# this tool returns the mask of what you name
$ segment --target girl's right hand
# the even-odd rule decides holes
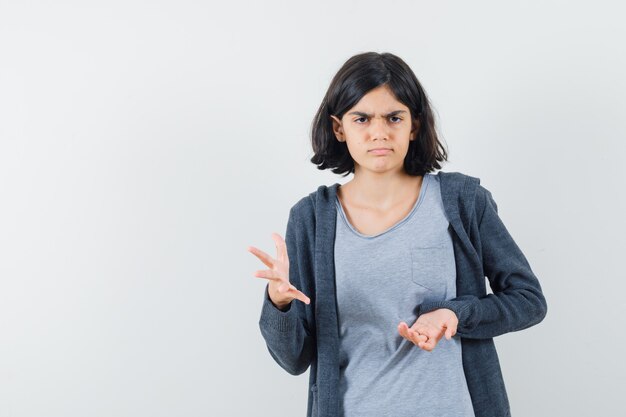
[[[268,291],[270,299],[276,307],[282,310],[294,299],[298,299],[306,304],[310,304],[310,299],[289,282],[289,263],[286,244],[283,238],[278,233],[272,233],[272,237],[275,242],[277,251],[277,259],[272,258],[267,254],[254,246],[250,246],[246,249],[260,259],[264,264],[270,268],[269,270],[259,270],[255,272],[255,277],[264,278],[269,280],[269,286]]]

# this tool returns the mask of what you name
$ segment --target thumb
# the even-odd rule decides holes
[[[446,335],[447,340],[449,340],[456,334],[457,330],[457,326],[458,324],[454,322],[455,321],[451,319],[445,324],[446,328],[445,337]]]
[[[450,340],[452,337],[452,331],[451,327],[447,326],[446,327],[445,336],[447,340]]]

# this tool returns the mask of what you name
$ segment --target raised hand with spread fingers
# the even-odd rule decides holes
[[[257,257],[270,269],[264,270],[257,270],[254,275],[255,277],[269,279],[269,284],[268,293],[273,304],[278,308],[285,311],[289,309],[288,307],[293,299],[297,299],[307,304],[311,303],[309,297],[304,294],[289,282],[289,262],[286,243],[284,239],[277,233],[272,233],[272,237],[275,243],[277,252],[277,257],[273,258],[263,251],[250,245],[247,250]]]

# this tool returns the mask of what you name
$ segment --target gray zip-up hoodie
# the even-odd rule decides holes
[[[457,297],[450,300],[423,303],[417,306],[417,316],[441,308],[447,308],[455,312],[458,318],[457,336],[461,336],[463,367],[476,417],[506,417],[511,415],[508,399],[493,338],[504,333],[522,330],[541,322],[547,313],[547,304],[540,285],[527,260],[498,215],[497,206],[490,192],[480,184],[480,179],[457,172],[439,172],[440,188],[445,212],[450,224],[457,274]],[[338,417],[339,344],[334,267],[334,242],[337,216],[335,202],[338,183],[328,187],[324,185],[298,201],[290,210],[285,237],[290,265],[289,281],[311,299],[310,305],[294,299],[285,310],[280,310],[271,302],[266,284],[259,325],[270,355],[284,369],[292,375],[302,374],[310,367],[307,417]],[[493,294],[486,293],[485,275],[489,281]]]

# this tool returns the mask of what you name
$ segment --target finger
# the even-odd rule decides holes
[[[434,349],[438,342],[436,339],[429,339],[426,343],[426,347],[427,345],[428,349],[432,351]]]
[[[429,348],[428,341],[420,341],[417,346],[424,350],[429,350]],[[428,340],[430,340],[429,338]]]
[[[414,324],[414,326],[408,330],[410,330],[419,336],[416,341],[415,343],[418,347],[423,348],[427,346],[427,342],[431,339],[432,336],[427,328],[423,327],[417,328]]]
[[[420,333],[414,329],[409,327],[407,331],[411,338],[416,344],[420,342],[419,341],[423,340],[426,336]]]
[[[401,333],[406,339],[410,341],[416,345],[421,341],[425,341],[427,338],[425,335],[421,335],[416,331],[410,328],[404,322],[400,322],[399,329]]]
[[[310,305],[310,298],[300,291],[296,289],[297,290],[293,290],[295,293],[296,294],[296,298],[308,305],[309,303]]]
[[[446,329],[445,336],[447,340],[450,340],[452,337],[452,329],[451,327],[447,327]]]
[[[310,304],[310,298],[300,291],[295,287],[289,283],[289,287],[285,287],[285,284],[281,284],[279,292],[285,292],[291,294],[297,299],[305,303],[306,304]],[[286,290],[284,289],[287,288]]]
[[[272,269],[274,269],[275,260],[273,258],[263,251],[255,247],[251,246],[250,246],[246,249],[258,258],[267,266]]]
[[[288,260],[286,244],[284,240],[279,234],[274,232],[272,235],[273,240],[274,240],[277,252],[277,258],[287,265],[288,265]]]
[[[423,336],[423,337],[419,339],[426,341],[430,336],[431,338],[431,333],[428,327],[415,323],[414,325],[410,327],[411,330],[417,334]]]
[[[401,336],[410,341],[410,336],[408,333],[408,326],[406,323],[402,322],[401,322],[398,327],[398,330],[401,335]]]
[[[406,323],[402,322],[398,325],[398,330],[401,336],[406,339],[410,341],[411,341],[410,336],[408,333],[408,326]]]
[[[404,333],[404,329],[406,326],[407,325],[402,322],[397,326],[398,333],[403,337],[405,337]]]
[[[435,338],[429,338],[428,341],[424,342],[420,345],[421,348],[427,351],[432,351],[435,347],[437,343],[437,339]]]
[[[257,270],[254,274],[255,277],[262,278],[274,281],[282,281],[283,279],[279,276],[276,273],[276,271],[270,270]]]
[[[428,336],[424,334],[422,334],[414,330],[410,329],[409,328],[409,333],[410,333],[416,345],[420,345],[419,344],[427,341],[428,340]]]

